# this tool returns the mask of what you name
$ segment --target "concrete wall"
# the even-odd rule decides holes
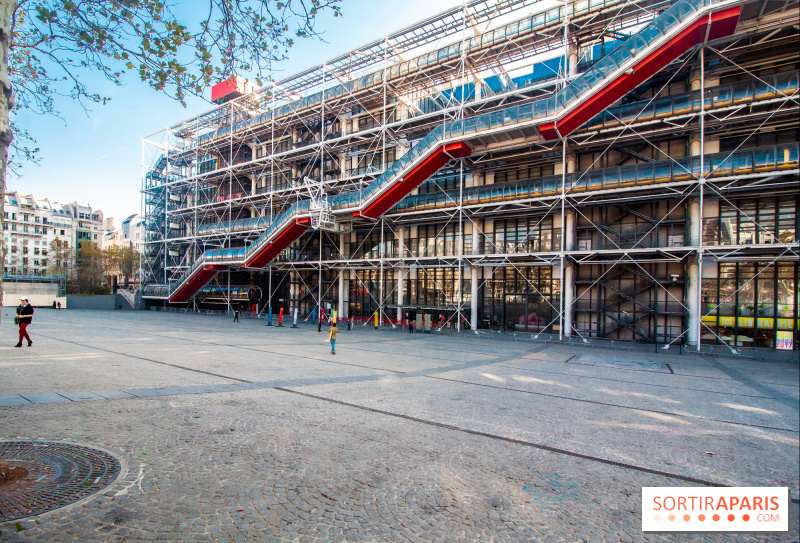
[[[116,295],[116,308],[124,310],[142,310],[146,309],[146,304],[142,298],[141,291],[137,291],[134,295],[129,294],[126,298],[120,291]]]
[[[61,302],[63,308],[66,303],[66,297],[58,297],[58,285],[55,283],[37,283],[15,282],[3,282],[3,307],[16,307],[19,303],[19,297],[24,295],[28,297],[29,303],[35,307],[52,307],[53,301]]]
[[[73,295],[57,297],[58,287],[56,283],[3,282],[3,307],[16,307],[19,303],[20,296],[27,296],[31,304],[35,307],[52,307],[53,301],[60,302],[63,309],[100,310],[108,310],[119,309],[120,304],[126,309],[132,309],[120,294],[112,295],[95,295],[81,296]],[[141,297],[141,293],[137,293],[134,300],[134,309],[145,309],[145,304]]]
[[[112,310],[117,308],[116,295],[95,295],[79,296],[67,295],[67,309],[90,310]]]

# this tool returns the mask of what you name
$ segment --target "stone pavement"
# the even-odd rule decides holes
[[[35,345],[17,349],[11,313],[5,309],[0,330],[0,440],[60,441],[103,449],[123,461],[123,474],[103,492],[84,501],[19,523],[0,525],[0,541],[510,541],[799,541],[797,522],[788,535],[653,535],[640,532],[640,503],[642,486],[687,486],[687,479],[739,486],[789,486],[793,498],[799,498],[798,439],[798,365],[648,353],[620,353],[460,337],[366,331],[340,333],[335,357],[316,327],[268,328],[255,319],[234,323],[225,317],[145,312],[89,312],[40,310],[30,330]]]

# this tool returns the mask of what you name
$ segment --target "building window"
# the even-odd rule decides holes
[[[498,220],[494,221],[493,247],[485,249],[487,253],[495,253],[506,254],[536,252],[545,252],[556,251],[560,249],[560,229],[553,229],[553,217],[549,215],[545,217],[533,217],[505,220]]]
[[[748,200],[737,200],[732,203],[721,201],[718,216],[704,219],[703,241],[705,245],[767,244],[778,243],[793,243],[797,238],[798,203],[796,198],[785,197],[781,198],[764,198]]]
[[[774,348],[777,331],[797,331],[798,268],[797,263],[783,262],[768,265],[743,262],[739,263],[720,263],[718,278],[706,278],[702,280],[702,338],[703,342],[722,343],[734,346]],[[795,339],[795,349],[799,344]]]

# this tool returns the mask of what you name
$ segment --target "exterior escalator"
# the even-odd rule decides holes
[[[715,39],[732,34],[738,22],[741,0],[681,0],[628,39],[615,51],[573,81],[552,98],[439,125],[367,187],[358,191],[338,195],[329,199],[332,212],[374,219],[385,213],[413,189],[453,158],[469,156],[471,149],[467,142],[481,135],[506,132],[526,127],[537,128],[544,139],[555,139],[566,136],[689,49],[706,39]],[[180,279],[170,287],[168,302],[186,301],[199,290],[220,266],[262,267],[296,239],[310,226],[310,200],[296,202],[280,216],[248,247],[207,250]]]

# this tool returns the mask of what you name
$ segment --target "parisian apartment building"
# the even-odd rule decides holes
[[[103,230],[102,247],[105,248],[113,246],[131,247],[141,254],[145,236],[145,230],[144,221],[141,215],[137,214],[133,214],[122,220],[115,218],[106,218]]]
[[[16,191],[6,191],[4,195],[3,233],[6,250],[6,256],[3,269],[4,275],[19,276],[45,276],[49,266],[54,265],[50,251],[53,241],[57,240],[77,252],[83,242],[90,241],[102,246],[104,222],[103,212],[87,203],[77,201],[64,204]]]

